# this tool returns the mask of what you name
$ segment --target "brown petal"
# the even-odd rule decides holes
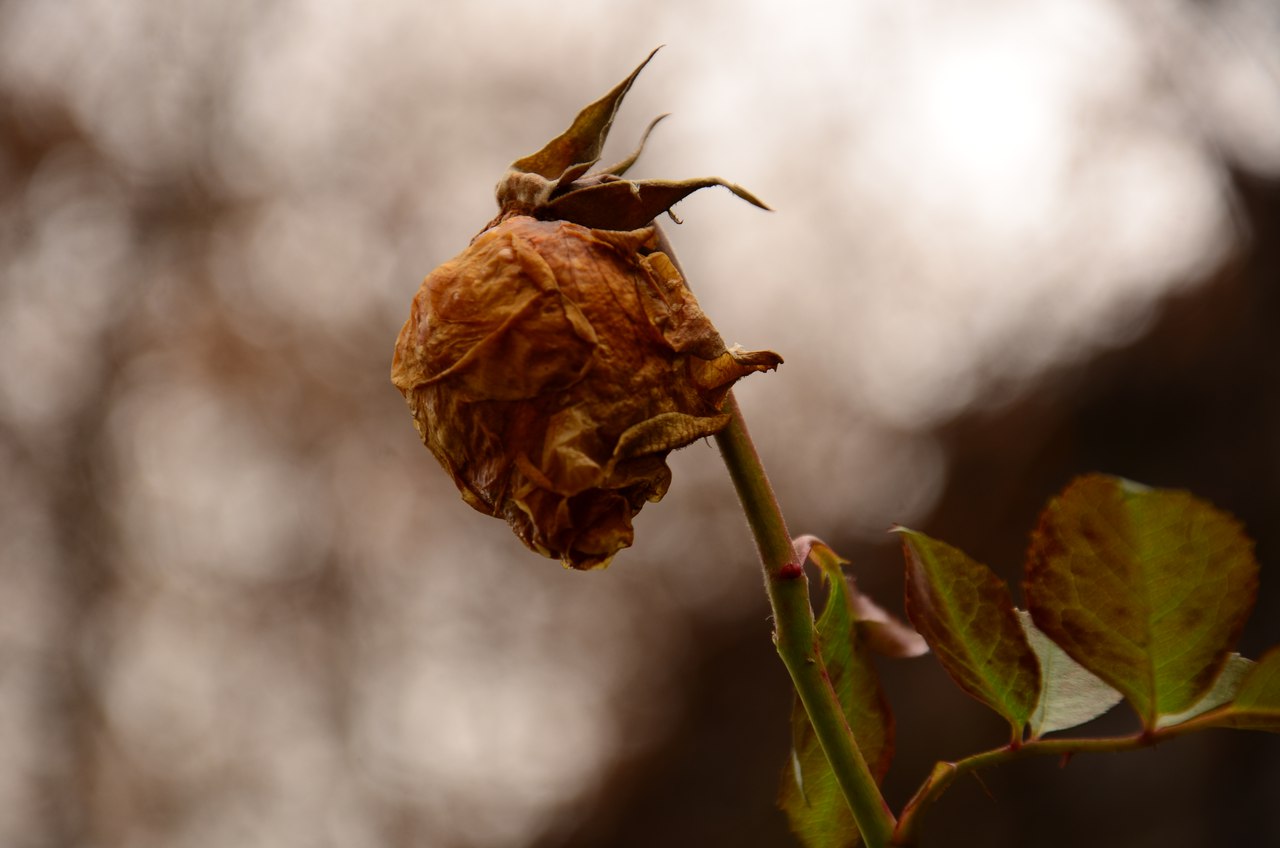
[[[777,366],[777,354],[727,349],[668,256],[658,251],[654,227],[628,231],[593,230],[569,222],[513,217],[478,237],[466,251],[427,276],[397,343],[392,379],[406,398],[424,442],[452,476],[466,502],[483,512],[505,518],[528,547],[578,569],[602,567],[633,539],[632,518],[646,502],[661,499],[671,482],[666,458],[670,451],[720,431],[729,420],[719,407],[731,383],[747,373]]]
[[[453,377],[453,387],[475,400],[510,400],[533,397],[549,389],[565,388],[582,378],[597,340],[595,332],[576,304],[562,295],[553,271],[530,244],[510,231],[496,229],[481,235],[462,256],[440,267],[424,281],[405,328],[393,364],[393,382],[405,389]]]

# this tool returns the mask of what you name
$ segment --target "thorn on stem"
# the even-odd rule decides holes
[[[971,773],[976,782],[978,783],[984,793],[990,800],[995,801],[996,799],[989,787],[978,772],[975,771]]]

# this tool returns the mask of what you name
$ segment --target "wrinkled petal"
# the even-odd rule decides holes
[[[511,218],[477,238],[467,250],[429,275],[422,285],[397,342],[391,377],[407,401],[424,442],[454,479],[465,501],[480,511],[506,519],[529,548],[579,569],[602,567],[633,539],[632,519],[645,502],[659,500],[670,486],[669,452],[720,431],[729,419],[719,408],[730,385],[749,372],[774,368],[781,360],[775,353],[728,350],[671,261],[659,251],[653,227],[629,231],[594,230],[567,222],[544,222],[521,216]]]

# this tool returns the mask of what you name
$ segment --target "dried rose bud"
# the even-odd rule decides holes
[[[633,539],[632,519],[646,501],[659,501],[671,482],[666,457],[673,450],[720,431],[729,420],[720,408],[731,385],[747,373],[775,368],[782,361],[778,354],[727,349],[672,261],[659,247],[660,235],[653,219],[692,191],[720,184],[761,207],[746,191],[715,178],[678,182],[621,180],[640,150],[618,165],[590,176],[617,107],[643,65],[607,95],[582,111],[572,126],[538,153],[515,162],[498,188],[500,214],[463,253],[436,269],[424,280],[396,344],[391,380],[405,396],[424,442],[454,479],[465,501],[481,512],[506,519],[528,547],[578,570],[602,567]]]

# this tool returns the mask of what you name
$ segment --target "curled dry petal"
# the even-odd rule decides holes
[[[396,345],[392,378],[409,403],[420,434],[473,508],[506,519],[528,547],[580,569],[601,567],[632,540],[632,518],[646,501],[659,501],[669,486],[668,452],[719,431],[729,419],[719,408],[731,384],[749,372],[772,369],[782,360],[775,353],[728,350],[669,258],[658,250],[654,227],[625,231],[595,230],[573,223],[516,216],[481,234],[467,250],[429,275],[420,288]]]

